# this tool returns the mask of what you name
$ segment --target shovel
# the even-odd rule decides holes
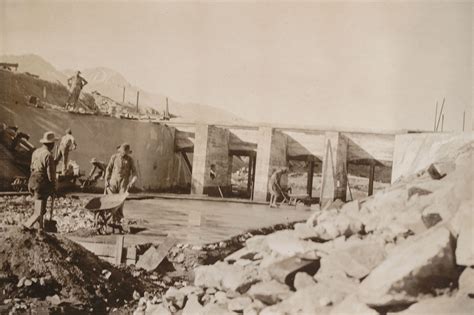
[[[55,195],[52,195],[51,198],[51,204],[49,216],[49,220],[44,220],[44,228],[46,232],[50,232],[55,233],[58,231],[57,228],[57,221],[52,219],[54,205]]]

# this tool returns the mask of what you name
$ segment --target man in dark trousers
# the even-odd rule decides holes
[[[56,188],[56,166],[52,151],[57,140],[53,131],[47,131],[39,142],[43,144],[40,148],[36,149],[33,153],[30,167],[31,173],[28,184],[29,191],[33,194],[35,202],[34,203],[34,213],[23,226],[30,230],[37,221],[39,224],[38,232],[42,232],[44,228],[43,216],[46,212],[46,208],[48,197],[52,195]]]

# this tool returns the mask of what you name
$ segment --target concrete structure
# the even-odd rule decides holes
[[[144,190],[159,191],[186,191],[198,195],[204,194],[231,197],[231,179],[233,163],[248,163],[247,198],[264,202],[268,197],[268,181],[274,169],[288,166],[291,161],[303,162],[307,169],[307,191],[309,196],[326,203],[337,198],[346,200],[348,164],[370,165],[370,180],[369,187],[373,187],[373,182],[375,166],[392,166],[395,143],[395,133],[356,132],[343,130],[327,130],[286,126],[205,124],[192,124],[168,122],[164,124],[142,122],[99,116],[73,114],[54,110],[39,109],[17,104],[12,104],[8,106],[0,105],[0,116],[7,125],[18,125],[22,131],[30,134],[32,142],[36,145],[43,132],[50,129],[61,136],[67,127],[71,127],[78,143],[78,150],[72,153],[71,159],[77,161],[83,170],[88,171],[90,158],[95,157],[106,162],[120,143],[127,142],[131,144],[139,173],[138,187]],[[322,186],[318,195],[311,196],[314,169],[322,165]],[[283,177],[281,186],[285,187],[287,178]],[[395,171],[395,177],[399,176],[399,171]]]
[[[308,167],[308,195],[311,197],[313,172],[317,163],[321,163],[323,182],[320,196],[312,196],[318,198],[324,203],[338,198],[346,200],[348,163],[370,165],[370,187],[373,187],[375,165],[391,167],[392,161],[395,135],[390,133],[349,132],[329,131],[315,129],[250,125],[237,126],[233,125],[195,126],[191,124],[170,123],[176,127],[176,151],[187,152],[194,152],[194,158],[199,157],[198,161],[193,162],[193,188],[192,193],[198,194],[205,193],[206,187],[216,186],[209,180],[209,164],[218,165],[218,172],[222,173],[216,183],[225,187],[229,184],[232,161],[228,156],[249,156],[249,169],[248,188],[250,198],[260,202],[268,199],[268,181],[274,169],[288,166],[290,161],[305,161]],[[284,176],[282,182],[283,189],[287,183]],[[228,147],[222,140],[228,139]],[[194,170],[195,165],[200,170]]]

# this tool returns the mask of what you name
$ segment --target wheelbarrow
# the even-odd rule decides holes
[[[121,225],[114,222],[116,217],[119,210],[123,205],[128,195],[128,192],[120,194],[113,194],[103,195],[99,197],[95,197],[88,201],[84,208],[94,214],[94,226],[96,227],[99,234],[107,234],[107,227],[112,227],[112,233],[114,233],[116,227],[123,233],[123,229]]]

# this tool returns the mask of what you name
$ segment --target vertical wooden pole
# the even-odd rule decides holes
[[[137,89],[137,93],[136,106],[136,110],[138,114],[139,111],[138,107],[139,105],[139,92]]]
[[[445,116],[443,113],[442,117],[441,126],[441,131],[444,131],[444,116]]]
[[[122,102],[124,105],[125,101],[125,89],[126,89],[124,85],[123,87],[123,97]]]
[[[252,155],[250,155],[248,156],[249,162],[248,169],[247,186],[247,191],[250,197],[251,194],[251,190],[252,176],[253,163],[253,159]]]
[[[249,199],[253,200],[254,198],[255,185],[256,167],[256,152],[252,157],[253,162],[252,163],[252,170],[251,187],[251,198]]]
[[[375,164],[373,161],[370,165],[369,181],[368,192],[368,196],[374,195],[373,194],[373,186],[374,182],[375,168]]]
[[[432,131],[436,131],[437,113],[438,115],[438,100],[436,103],[435,117],[434,120],[434,130]]]
[[[463,124],[462,131],[465,131],[465,116],[466,112],[464,110],[463,115]]]
[[[312,199],[313,182],[314,168],[314,164],[315,164],[313,159],[309,159],[308,161],[308,165],[307,184],[307,193],[310,199],[311,197]]]

